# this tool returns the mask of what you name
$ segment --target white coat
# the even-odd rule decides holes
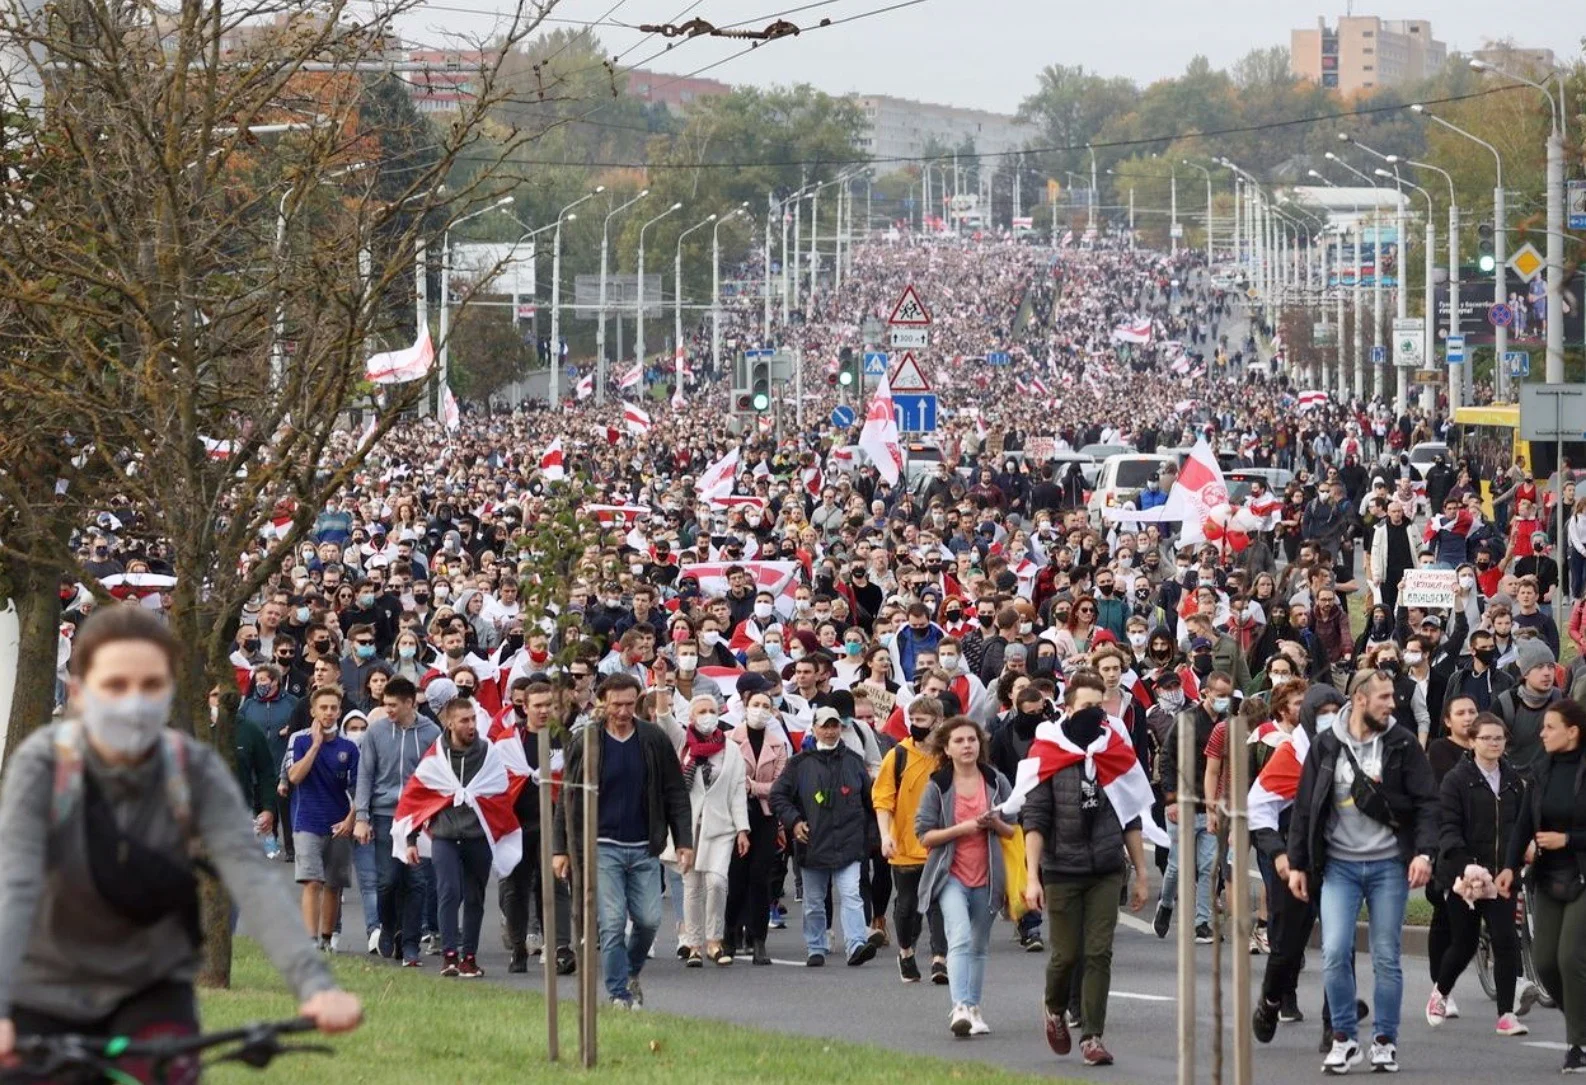
[[[710,759],[712,778],[709,787],[704,786],[704,773],[696,770],[690,792],[691,813],[695,844],[694,866],[697,870],[726,877],[736,848],[736,833],[748,831],[746,767],[737,743],[729,740],[721,753]]]

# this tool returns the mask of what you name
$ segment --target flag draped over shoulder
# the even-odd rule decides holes
[[[408,836],[418,830],[420,855],[429,856],[431,847],[427,826],[441,811],[454,806],[468,806],[478,818],[492,850],[493,868],[499,878],[510,874],[523,856],[522,831],[513,807],[527,776],[509,770],[508,760],[495,743],[488,744],[484,764],[466,787],[460,783],[443,746],[449,741],[444,734],[429,748],[405,786],[397,803],[392,830],[392,846],[395,857],[405,862]]]
[[[1250,788],[1247,805],[1247,814],[1251,831],[1278,828],[1280,815],[1294,801],[1311,741],[1309,735],[1301,728],[1297,728],[1273,752]]]
[[[1100,736],[1086,748],[1080,748],[1067,737],[1058,722],[1048,721],[1038,725],[1028,755],[1019,763],[1010,797],[1000,808],[1005,814],[1014,815],[1021,809],[1027,794],[1060,770],[1083,762],[1087,779],[1096,781],[1107,796],[1121,824],[1125,825],[1138,818],[1144,838],[1157,846],[1169,846],[1168,834],[1153,820],[1151,809],[1154,798],[1148,777],[1140,764],[1132,741],[1122,720],[1109,716]]]

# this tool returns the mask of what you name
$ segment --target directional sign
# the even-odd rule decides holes
[[[894,413],[899,431],[917,433],[934,432],[937,428],[937,395],[930,393],[893,395]]]
[[[871,351],[866,351],[864,355],[863,372],[864,376],[883,376],[887,373],[889,361],[889,355],[883,352]]]
[[[1586,230],[1586,181],[1580,180],[1566,181],[1566,200],[1567,228],[1571,230]]]
[[[1371,362],[1374,364],[1382,364],[1386,361],[1387,351],[1385,347],[1380,345],[1372,346],[1371,355]]]
[[[1406,318],[1402,320],[1396,318],[1393,323],[1393,353],[1395,366],[1415,368],[1421,364],[1425,354],[1425,324],[1420,318]]]
[[[1465,363],[1465,335],[1449,335],[1446,339],[1446,362],[1450,365]]]
[[[1530,354],[1526,351],[1506,351],[1503,357],[1506,370],[1510,377],[1528,377],[1530,373]]]
[[[834,427],[841,429],[852,426],[856,419],[856,414],[852,407],[845,405],[839,405],[831,412],[830,421]]]
[[[1491,306],[1488,311],[1488,322],[1496,327],[1506,327],[1512,324],[1514,314],[1507,304],[1498,303]]]
[[[891,329],[890,334],[890,345],[894,350],[907,349],[924,349],[928,344],[928,330],[922,327],[913,327],[902,326]]]
[[[1522,280],[1529,282],[1537,276],[1545,266],[1544,258],[1531,243],[1526,242],[1507,260],[1507,266],[1518,274]]]
[[[985,360],[988,365],[1005,366],[1009,365],[1012,361],[1008,352],[990,352],[985,355]]]
[[[893,393],[929,393],[932,387],[919,366],[914,354],[906,351],[889,376],[889,387]]]
[[[891,311],[887,324],[894,326],[910,326],[925,327],[931,324],[931,317],[920,299],[914,286],[911,284],[906,287]]]

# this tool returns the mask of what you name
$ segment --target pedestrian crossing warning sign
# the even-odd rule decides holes
[[[911,284],[906,287],[891,311],[888,324],[892,326],[930,326],[931,318],[920,299],[914,286]]]

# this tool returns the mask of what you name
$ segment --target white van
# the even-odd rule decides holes
[[[1164,466],[1178,467],[1177,457],[1166,454],[1150,454],[1130,453],[1109,456],[1102,463],[1087,509],[1092,524],[1101,527],[1107,526],[1102,513],[1107,509],[1118,508],[1135,501],[1149,479],[1157,476]]]

